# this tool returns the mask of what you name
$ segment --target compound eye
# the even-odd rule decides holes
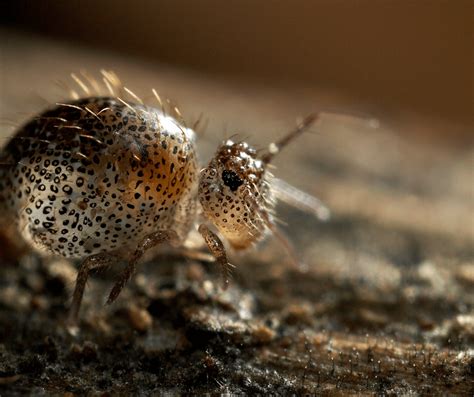
[[[234,193],[243,183],[242,179],[233,171],[228,170],[224,170],[222,173],[222,179],[225,185],[229,187]]]

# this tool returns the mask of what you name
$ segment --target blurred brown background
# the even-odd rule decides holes
[[[246,82],[259,86],[298,89],[306,94],[335,95],[352,109],[383,116],[388,120],[414,115],[431,119],[428,134],[452,138],[460,144],[470,140],[473,123],[473,2],[469,0],[427,0],[409,1],[339,0],[295,1],[273,0],[262,1],[242,0],[221,1],[217,0],[131,1],[118,0],[40,1],[17,0],[7,3],[1,14],[5,25],[83,44],[90,48],[112,50],[123,55],[178,66],[207,74],[212,78]],[[448,122],[450,129],[438,128]]]

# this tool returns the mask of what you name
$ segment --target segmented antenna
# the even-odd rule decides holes
[[[319,113],[314,113],[305,117],[301,123],[293,130],[280,140],[276,142],[270,144],[268,148],[268,153],[264,154],[261,159],[266,164],[270,163],[275,156],[286,146],[293,140],[301,134],[306,130],[319,119]]]

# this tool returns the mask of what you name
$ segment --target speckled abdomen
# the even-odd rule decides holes
[[[89,98],[63,104],[43,113],[21,128],[2,152],[2,163],[9,164],[0,171],[0,185],[3,205],[12,215],[22,236],[38,250],[67,257],[82,257],[101,252],[111,252],[135,247],[138,241],[154,231],[173,230],[184,240],[194,221],[197,184],[197,165],[193,131],[182,126],[173,118],[164,114],[159,110],[140,105],[130,105],[111,98]]]

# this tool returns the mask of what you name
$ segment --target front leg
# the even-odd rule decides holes
[[[123,271],[119,277],[111,291],[107,300],[107,304],[114,302],[127,282],[131,279],[136,270],[136,265],[138,261],[144,254],[149,249],[166,242],[178,242],[178,236],[175,231],[170,230],[168,231],[159,231],[146,236],[140,243]]]
[[[228,288],[231,271],[234,266],[228,261],[224,245],[217,235],[210,230],[205,224],[201,224],[198,229],[198,230],[204,239],[209,249],[219,265],[221,265],[222,276],[224,285],[223,286],[224,290]]]
[[[281,229],[279,228],[271,218],[269,214],[266,210],[259,207],[252,196],[249,194],[244,197],[249,206],[258,214],[265,225],[272,234],[272,235],[278,239],[287,253],[293,266],[303,272],[307,272],[307,265],[303,263],[299,260],[298,256],[292,244]]]
[[[267,213],[262,213],[262,218],[266,226],[282,245],[286,251],[293,267],[301,272],[307,272],[308,266],[300,260],[298,256],[292,243],[285,234],[270,218]]]

